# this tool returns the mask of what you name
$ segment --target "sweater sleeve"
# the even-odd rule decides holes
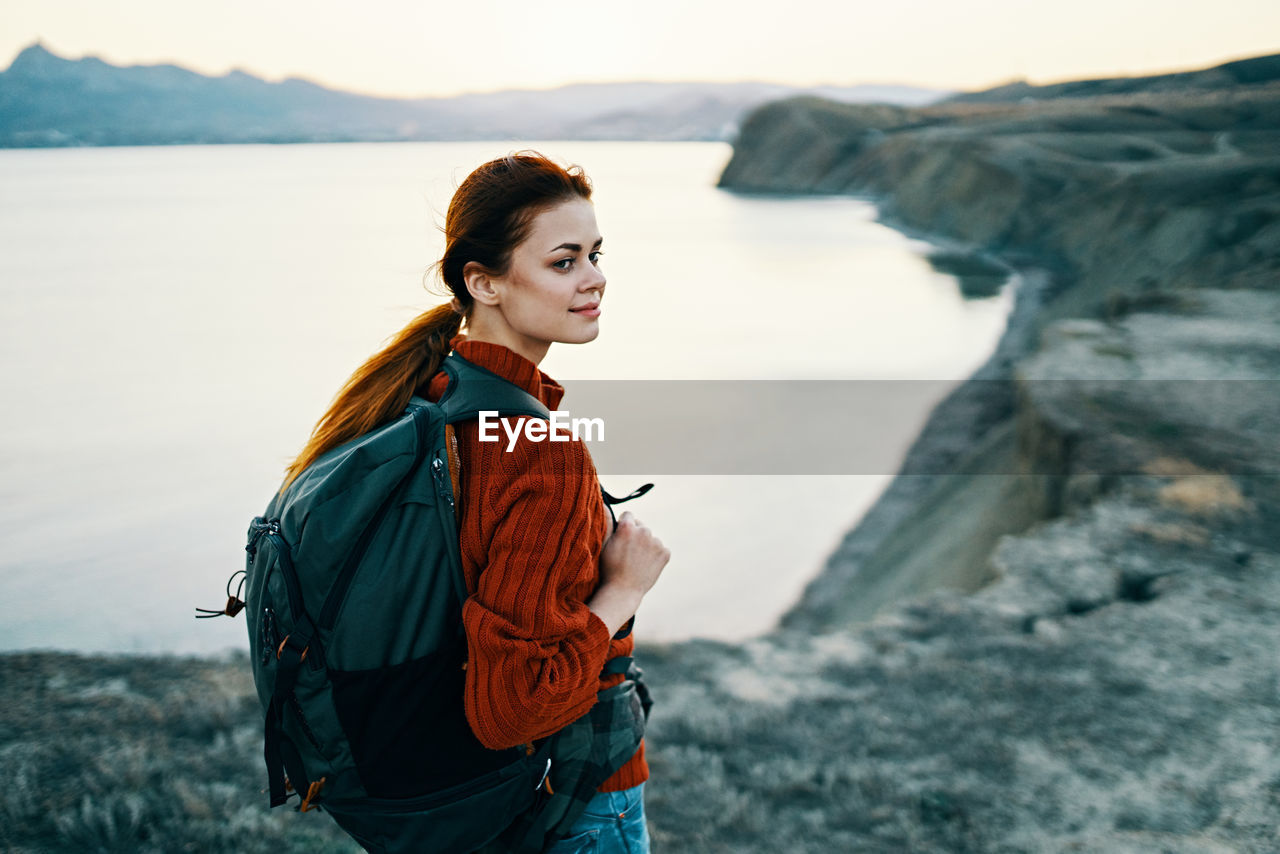
[[[550,735],[587,712],[594,703],[610,642],[607,626],[585,604],[596,584],[604,530],[598,485],[588,454],[579,443],[521,442],[510,453],[491,445],[476,462],[499,476],[488,478],[483,527],[487,540],[487,557],[474,592],[464,604],[463,617],[469,653],[465,695],[466,718],[481,743],[492,749],[514,746]]]

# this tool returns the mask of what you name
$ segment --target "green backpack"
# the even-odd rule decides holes
[[[524,390],[453,353],[441,363],[450,383],[438,403],[414,397],[402,417],[324,454],[279,493],[249,526],[243,602],[230,592],[226,608],[202,617],[246,611],[254,680],[263,712],[270,804],[277,807],[297,795],[299,810],[323,809],[366,850],[384,852],[469,852],[500,844],[504,850],[537,851],[580,814],[579,801],[635,752],[650,704],[638,670],[628,658],[609,661],[605,672],[628,672],[623,685],[605,692],[588,716],[540,743],[502,750],[485,749],[469,728],[462,703],[467,649],[460,615],[467,593],[461,566],[445,426],[476,418],[481,411],[548,419],[548,408]],[[595,767],[580,768],[583,749],[606,758]],[[608,506],[642,494],[648,486],[620,500],[603,493]]]

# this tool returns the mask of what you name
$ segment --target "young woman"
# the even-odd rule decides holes
[[[455,424],[456,453],[452,457],[463,567],[470,595],[462,613],[468,653],[465,687],[465,717],[478,740],[489,749],[509,748],[550,736],[589,711],[599,691],[623,680],[623,675],[600,676],[607,659],[632,653],[629,622],[670,558],[667,548],[628,511],[612,524],[584,443],[519,441],[510,451],[505,441],[481,442],[476,421]],[[455,191],[445,219],[445,253],[436,266],[453,300],[416,318],[352,377],[289,472],[299,472],[326,450],[394,418],[415,394],[437,401],[448,383],[439,365],[451,351],[526,390],[553,411],[560,402],[564,388],[537,367],[553,343],[587,344],[598,335],[606,282],[600,263],[602,241],[591,201],[591,183],[579,167],[564,168],[536,152],[520,152],[488,162],[471,173]],[[578,822],[550,851],[648,852],[642,789],[648,776],[643,742],[633,757],[604,782]]]

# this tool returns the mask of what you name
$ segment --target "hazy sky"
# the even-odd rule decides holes
[[[1038,3],[1031,0],[895,0],[873,4],[831,0],[788,0],[757,5],[726,0],[469,0],[446,3],[404,0],[228,0],[200,3],[146,0],[6,0],[0,37],[0,63],[4,68],[19,50],[39,38],[50,51],[73,58],[91,54],[116,64],[172,62],[212,75],[238,67],[271,80],[297,75],[332,87],[392,96],[442,95],[509,88],[544,88],[568,83],[631,80],[764,80],[802,84],[906,83],[940,88],[979,89],[1021,77],[1037,82],[1189,69],[1280,50],[1280,3],[1275,0],[1223,0],[1211,3],[1176,0],[1076,0],[1072,3]]]

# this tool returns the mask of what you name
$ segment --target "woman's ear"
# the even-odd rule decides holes
[[[472,261],[465,264],[462,271],[464,282],[468,291],[476,302],[486,305],[494,306],[499,303],[499,294],[495,288],[492,275],[479,263]]]

